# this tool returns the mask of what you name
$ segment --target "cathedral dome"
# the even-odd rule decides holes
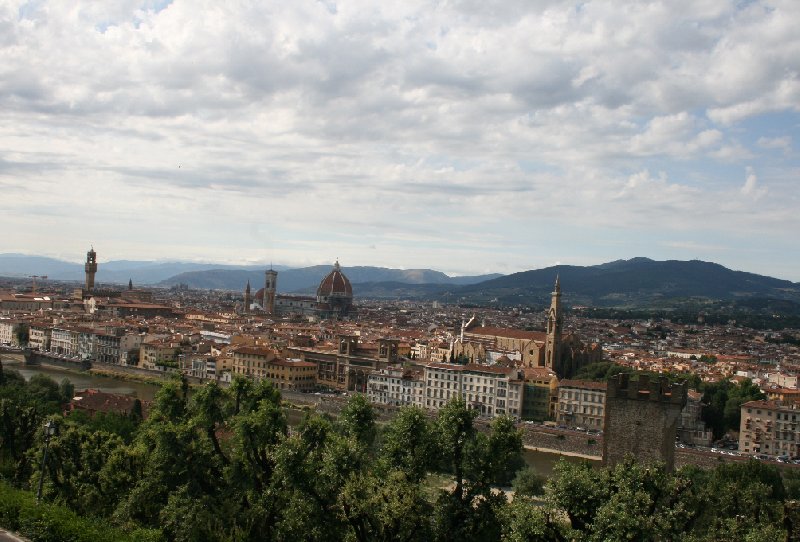
[[[329,297],[341,297],[352,298],[352,287],[350,281],[342,272],[338,260],[334,265],[333,270],[321,281],[317,291],[317,297],[319,301],[327,301]]]

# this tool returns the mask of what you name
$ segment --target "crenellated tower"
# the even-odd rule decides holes
[[[248,279],[244,294],[244,308],[243,313],[250,313],[251,301],[251,287],[250,283]]]
[[[95,276],[98,266],[97,267],[96,253],[92,247],[87,253],[87,257],[85,265],[85,290],[88,294],[93,291],[95,282]]]
[[[608,381],[605,411],[603,449],[603,465],[612,466],[625,460],[626,456],[631,456],[639,462],[663,462],[668,470],[674,470],[676,432],[680,422],[681,412],[687,401],[687,383],[670,383],[666,377],[651,379],[646,375],[640,375],[638,380],[633,380],[626,374],[620,374]]]

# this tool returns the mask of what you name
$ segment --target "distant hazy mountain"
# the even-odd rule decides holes
[[[82,265],[46,257],[34,256],[30,256],[19,254],[8,253],[6,254],[0,254],[0,275],[18,277],[26,277],[32,275],[45,275],[52,279],[61,280],[82,280],[84,271]]]
[[[216,269],[261,271],[263,276],[264,265],[240,266],[202,263],[178,262],[136,261],[121,260],[105,262],[101,259],[98,263],[98,270],[96,278],[99,283],[113,283],[126,284],[130,278],[135,284],[152,285],[183,272]],[[52,258],[17,254],[0,254],[0,276],[17,276],[44,275],[53,280],[71,280],[82,281],[84,277],[84,268],[82,263],[67,262]],[[285,266],[275,266],[276,269],[285,269]]]
[[[667,299],[698,297],[713,299],[734,299],[754,296],[796,300],[800,299],[800,284],[765,276],[728,269],[718,264],[696,260],[688,261],[656,261],[646,258],[635,258],[586,267],[562,265],[517,273],[461,288],[457,295],[472,301],[497,300],[504,303],[526,302],[545,304],[549,299],[556,276],[560,276],[564,296],[573,303],[601,305],[641,305]]]
[[[405,284],[424,284],[459,285],[473,283],[502,276],[497,274],[466,277],[451,277],[441,272],[428,269],[419,269],[405,270],[366,266],[342,267],[351,284],[391,282]],[[201,288],[243,290],[249,279],[254,292],[263,286],[264,278],[264,267],[256,271],[247,271],[223,269],[216,269],[184,272],[163,281],[161,285],[167,286],[183,282],[193,288]],[[278,275],[277,286],[279,292],[314,293],[321,280],[331,271],[332,267],[326,264],[302,268],[281,270]]]

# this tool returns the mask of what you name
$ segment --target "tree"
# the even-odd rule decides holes
[[[355,539],[360,542],[389,540],[426,541],[430,539],[431,533],[430,516],[432,508],[425,498],[420,484],[408,479],[403,472],[393,471],[384,477],[367,474],[350,477],[338,499],[338,505],[351,530]]]
[[[376,415],[372,406],[364,394],[353,394],[348,400],[347,404],[342,410],[339,417],[339,421],[345,433],[351,435],[364,445],[369,448],[374,441],[376,433],[375,424]]]
[[[107,515],[111,513],[117,500],[117,494],[107,493],[100,481],[102,469],[112,454],[125,444],[119,436],[103,431],[94,431],[72,424],[58,423],[59,429],[57,436],[52,437],[49,445],[48,460],[45,466],[44,498],[69,506],[82,515]],[[40,464],[43,446],[34,446],[32,450],[35,463]],[[38,481],[40,473],[34,471],[31,478],[31,487]]]
[[[676,540],[689,528],[697,512],[691,491],[692,484],[688,479],[667,473],[661,465],[645,465],[634,463],[632,459],[617,465],[613,468],[593,469],[588,463],[572,464],[562,460],[555,466],[556,476],[548,485],[548,499],[552,506],[565,512],[569,518],[573,529],[584,534],[585,539],[593,541],[616,540]]]
[[[26,347],[29,342],[30,327],[28,323],[23,322],[17,325],[14,330],[14,337],[17,345],[21,347]]]
[[[544,489],[547,478],[537,473],[533,467],[526,467],[518,471],[513,481],[513,489],[515,493],[515,498],[520,496],[533,497],[544,495]]]
[[[286,438],[276,450],[276,471],[277,485],[286,500],[277,529],[280,538],[316,541],[343,539],[348,527],[346,517],[333,512],[337,498],[350,478],[359,475],[368,462],[364,446],[351,435],[336,433],[334,424],[317,414],[310,414],[301,422],[294,434]]]
[[[727,380],[714,383],[706,384],[704,388],[703,402],[704,406],[702,414],[703,420],[711,427],[715,437],[720,438],[730,430],[738,431],[741,418],[741,405],[748,401],[765,399],[766,397],[751,380],[747,379],[735,384]]]
[[[400,409],[384,430],[379,458],[381,469],[385,472],[396,470],[401,471],[411,482],[418,482],[424,479],[427,472],[434,466],[435,458],[438,454],[438,450],[432,427],[425,413],[417,407],[405,407]]]
[[[489,434],[477,433],[468,450],[467,463],[469,467],[469,476],[473,486],[482,485],[481,491],[488,491],[490,485],[508,485],[513,479],[517,471],[525,465],[522,456],[522,433],[516,427],[513,420],[505,415],[492,419]]]
[[[455,487],[453,493],[459,501],[463,499],[463,489],[465,473],[465,452],[468,441],[472,439],[475,432],[473,424],[476,414],[474,410],[468,408],[464,400],[459,397],[452,399],[439,411],[437,419],[437,426],[439,441],[439,447],[444,461],[455,477]]]
[[[561,518],[558,511],[551,508],[534,505],[526,496],[519,496],[515,495],[514,501],[506,508],[503,519],[501,540],[505,542],[528,542],[532,541],[549,542],[567,542],[575,539],[570,534],[570,529]]]
[[[462,398],[458,397],[449,401],[439,412],[437,423],[440,450],[446,466],[453,472],[455,480],[453,489],[441,493],[434,507],[434,540],[490,540],[500,538],[501,517],[506,501],[504,493],[492,492],[491,484],[508,478],[509,465],[515,465],[520,456],[522,447],[520,434],[508,418],[502,417],[493,421],[490,434],[477,433],[473,424],[476,412],[468,407]]]
[[[74,386],[69,379],[65,378],[60,382],[59,391],[62,399],[64,403],[70,402],[75,396],[75,390]]]

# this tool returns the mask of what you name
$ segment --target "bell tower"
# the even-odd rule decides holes
[[[266,312],[271,315],[274,314],[274,307],[276,292],[277,277],[278,273],[271,268],[265,272],[265,284],[263,296],[263,307]]]
[[[244,294],[244,308],[243,313],[250,313],[251,299],[251,288],[250,283],[248,279]]]
[[[560,364],[562,332],[561,297],[560,279],[557,275],[554,290],[551,295],[551,306],[547,316],[546,337],[545,360],[545,366],[553,370],[558,374],[558,369]]]
[[[95,276],[97,269],[96,253],[92,247],[87,253],[87,257],[85,265],[85,290],[88,292],[92,292],[94,288]]]

